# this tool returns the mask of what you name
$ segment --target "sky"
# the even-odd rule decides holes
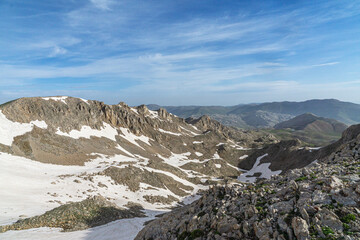
[[[298,101],[331,98],[360,103],[360,2],[356,0],[276,1],[181,0],[177,1],[128,0],[0,0],[0,103],[21,97],[42,96],[71,96],[103,101],[111,105],[123,101],[130,105],[150,104],[169,105],[227,105],[279,101]]]

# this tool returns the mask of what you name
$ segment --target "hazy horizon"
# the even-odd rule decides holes
[[[61,0],[55,2],[28,0],[5,0],[0,2],[0,26],[2,33],[0,40],[0,103],[21,97],[66,95],[99,100],[111,104],[123,101],[130,105],[151,104],[179,106],[188,105],[208,105],[228,106],[240,104],[288,101],[303,101],[311,99],[338,99],[342,101],[359,103],[360,81],[360,3],[356,1],[265,1],[224,1],[220,4],[216,1],[187,1],[171,2],[167,1]]]
[[[319,101],[328,100],[335,100],[337,101],[351,103],[356,104],[360,104],[359,102],[343,101],[339,99],[329,98],[327,99],[308,99],[301,101],[286,101],[288,100],[280,101],[275,101],[259,102],[239,103],[234,104],[230,105],[198,105],[194,104],[184,105],[163,105],[155,103],[143,103],[136,105],[129,104],[125,102],[126,104],[132,107],[134,106],[145,105],[157,105],[161,107],[163,106],[180,107],[198,107],[202,106],[213,107],[231,107],[240,105],[244,105],[257,104],[257,105],[266,103],[285,102],[297,102],[297,103],[315,100],[321,100]],[[110,103],[106,102],[105,101],[106,104],[115,105],[119,103],[124,101],[120,100],[119,101]],[[62,97],[59,95],[57,96],[30,96],[30,98],[33,97]],[[2,102],[0,102],[0,105],[18,99],[17,97],[16,99],[12,99],[8,101]],[[94,100],[101,101],[103,100],[97,99],[85,99],[88,100]],[[66,96],[69,97],[79,98],[81,97],[71,96]]]

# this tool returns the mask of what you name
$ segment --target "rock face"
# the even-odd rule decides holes
[[[228,186],[215,186],[203,194],[202,198],[188,206],[177,209],[150,223],[137,235],[136,239],[196,239],[254,239],[353,239],[360,239],[360,194],[358,190],[360,182],[360,143],[359,126],[354,126],[343,133],[343,138],[337,143],[332,146],[334,152],[303,168],[290,170],[286,174],[275,176],[268,180],[259,181],[255,184],[235,184]],[[322,154],[328,153],[329,149],[323,149]]]

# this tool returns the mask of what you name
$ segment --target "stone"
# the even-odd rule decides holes
[[[292,227],[294,231],[294,235],[296,236],[297,240],[310,240],[310,236],[308,228],[308,226],[307,222],[303,219],[299,217],[294,217],[292,220]]]
[[[333,230],[339,231],[343,231],[343,224],[340,220],[336,214],[327,209],[322,209],[318,214],[317,212],[316,217],[319,219],[321,227],[322,226],[327,226]]]

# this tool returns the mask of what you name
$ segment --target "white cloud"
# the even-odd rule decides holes
[[[112,1],[110,0],[90,0],[93,5],[97,8],[98,8],[102,10],[110,10],[110,6],[112,3]]]
[[[50,54],[49,53],[49,57],[55,57],[57,56],[66,54],[68,51],[64,48],[57,46],[53,47],[53,48]]]

